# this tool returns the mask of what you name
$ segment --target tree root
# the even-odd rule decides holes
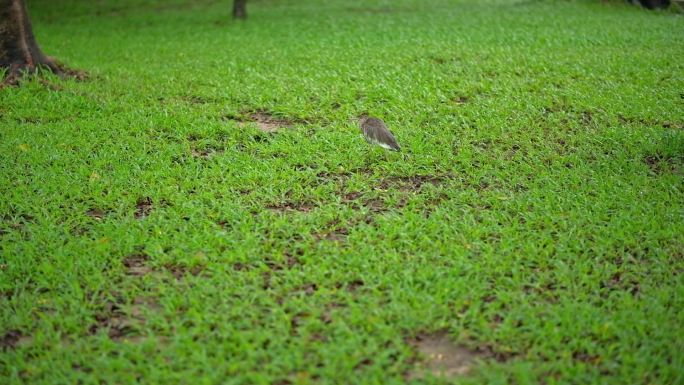
[[[43,72],[50,72],[58,76],[62,79],[70,79],[83,80],[87,79],[87,75],[85,72],[69,68],[52,58],[48,58],[48,60],[42,63],[37,64],[15,63],[11,64],[9,67],[5,67],[6,71],[4,78],[0,82],[0,89],[13,86],[18,86],[22,78],[29,75],[39,74]]]

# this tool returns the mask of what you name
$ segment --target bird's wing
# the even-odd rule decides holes
[[[371,139],[379,145],[385,148],[399,151],[400,147],[396,139],[389,129],[385,125],[382,121],[378,120],[373,122],[373,128],[372,132]]]

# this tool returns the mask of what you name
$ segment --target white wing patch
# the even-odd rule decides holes
[[[393,148],[389,145],[385,143],[383,143],[373,140],[373,143],[380,146],[381,147],[389,150],[393,150]]]

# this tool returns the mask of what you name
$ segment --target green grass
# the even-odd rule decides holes
[[[40,1],[28,1],[33,25],[42,49],[71,66],[89,71],[90,81],[32,80],[0,92],[0,378],[2,384],[145,383],[306,384],[386,384],[406,382],[422,359],[410,341],[426,333],[447,333],[453,343],[475,351],[488,351],[466,376],[413,380],[417,383],[684,384],[684,77],[684,19],[676,13],[646,11],[626,5],[573,1],[286,1],[250,0],[248,22],[231,22],[229,1]],[[369,148],[350,119],[364,111],[383,118],[401,142],[405,156]],[[272,135],[235,122],[261,110],[294,124]]]

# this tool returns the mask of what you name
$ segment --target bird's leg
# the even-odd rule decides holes
[[[374,163],[374,152],[372,147],[368,147],[368,148],[366,151],[366,157],[365,155],[366,162],[365,162],[367,167],[369,167]]]

